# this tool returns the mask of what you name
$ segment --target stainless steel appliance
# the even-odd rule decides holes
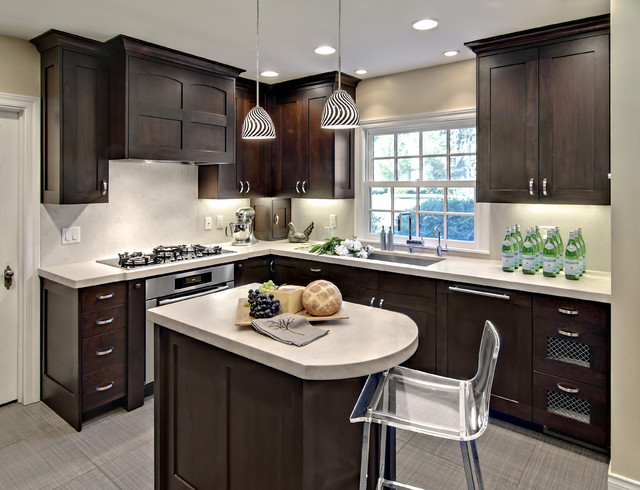
[[[234,264],[225,264],[193,270],[186,272],[150,278],[146,280],[145,306],[147,310],[151,308],[185,300],[222,291],[234,287]],[[145,366],[145,384],[151,383],[154,378],[154,348],[153,323],[146,320],[145,349],[146,353]]]
[[[250,245],[258,241],[253,234],[253,222],[255,215],[254,209],[250,207],[245,207],[236,209],[236,221],[229,224],[227,228],[225,228],[225,235],[234,239],[232,245],[237,246]]]
[[[207,246],[195,244],[196,245],[181,245],[165,246],[161,245],[154,248],[152,252],[146,253],[138,251],[118,253],[118,257],[103,259],[97,261],[97,262],[116,267],[127,268],[147,267],[174,262],[187,261],[191,261],[216,255],[232,253],[236,253],[235,251],[222,249],[219,245]]]

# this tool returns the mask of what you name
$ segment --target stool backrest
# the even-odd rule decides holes
[[[478,411],[478,420],[488,419],[489,404],[492,384],[500,346],[500,340],[495,327],[488,319],[485,324],[479,350],[478,362],[478,366],[476,374],[470,381],[473,393],[473,397],[476,401],[476,408]]]

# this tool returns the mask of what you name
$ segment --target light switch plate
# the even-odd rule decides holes
[[[62,228],[61,232],[62,240],[62,244],[65,245],[77,243],[81,243],[81,235],[80,230],[81,230],[79,226],[72,227]]]
[[[211,230],[212,228],[212,217],[205,217],[204,224],[204,226],[205,230]]]
[[[334,214],[330,214],[329,217],[329,226],[335,229],[337,226],[336,220],[337,222],[336,215]]]
[[[216,225],[217,229],[222,229],[224,225],[223,224],[223,215],[217,215],[216,220]]]

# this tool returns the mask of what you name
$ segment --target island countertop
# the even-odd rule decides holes
[[[349,319],[315,322],[314,326],[329,330],[328,334],[302,347],[293,346],[277,341],[257,332],[250,326],[235,326],[238,299],[245,298],[250,287],[256,288],[259,284],[250,284],[222,292],[150,309],[147,313],[148,320],[174,331],[297,377],[308,380],[324,380],[354,378],[385,370],[406,361],[416,350],[418,343],[418,330],[416,324],[405,315],[387,310],[343,302],[343,308]]]

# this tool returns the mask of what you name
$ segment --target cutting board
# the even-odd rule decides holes
[[[238,299],[236,319],[235,326],[250,326],[252,321],[254,318],[249,315],[249,307],[244,305],[247,299],[248,298]],[[305,309],[295,314],[305,317],[309,322],[330,321],[330,320],[347,319],[348,317],[343,308],[341,307],[339,311],[332,315],[326,316],[314,316],[309,314]],[[276,316],[282,313],[283,312],[278,312]]]

